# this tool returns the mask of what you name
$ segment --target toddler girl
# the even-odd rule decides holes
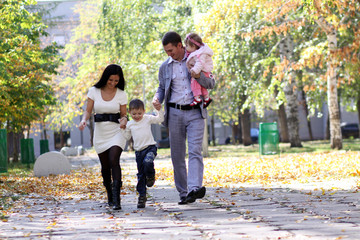
[[[186,63],[189,70],[191,74],[199,74],[202,70],[207,78],[209,77],[213,68],[213,63],[212,58],[213,52],[207,45],[203,43],[201,38],[198,34],[194,33],[189,33],[186,37],[185,41],[186,49],[189,55],[188,55]],[[200,96],[203,96],[204,101],[203,103],[205,108],[210,104],[212,100],[209,96],[208,90],[203,87],[192,77],[191,80],[191,89],[193,93],[194,97],[194,101],[189,105],[193,106],[198,104],[202,101]]]

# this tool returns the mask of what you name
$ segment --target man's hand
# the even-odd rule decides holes
[[[161,104],[157,98],[155,97],[154,96],[152,103],[155,109],[158,111],[161,109]]]
[[[200,78],[200,73],[196,74],[192,69],[190,72],[191,73],[191,77],[196,78]]]

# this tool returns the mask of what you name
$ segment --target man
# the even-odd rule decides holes
[[[153,100],[154,106],[159,105],[164,101],[165,113],[164,125],[169,128],[169,135],[172,161],[174,172],[175,185],[180,197],[180,204],[195,203],[196,199],[204,197],[206,190],[202,184],[204,167],[202,153],[202,144],[204,129],[204,120],[207,116],[207,112],[202,103],[191,107],[190,104],[193,100],[193,96],[190,85],[191,76],[186,66],[186,61],[187,55],[179,34],[175,32],[167,32],[162,39],[163,48],[169,57],[161,66],[159,70],[159,86]],[[210,89],[214,87],[215,82],[211,75],[208,79],[203,73],[193,76],[203,87]],[[187,171],[185,159],[186,151],[186,137],[188,140],[188,171]]]

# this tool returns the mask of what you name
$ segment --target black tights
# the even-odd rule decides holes
[[[104,186],[106,184],[111,184],[111,175],[112,177],[112,181],[117,180],[121,183],[121,175],[120,160],[120,156],[122,152],[122,149],[118,146],[112,146],[111,148],[102,153],[98,154],[101,164],[101,171],[104,182]]]

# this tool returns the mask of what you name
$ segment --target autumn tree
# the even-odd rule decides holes
[[[314,20],[320,27],[327,37],[328,50],[327,59],[327,71],[325,76],[327,79],[328,103],[329,107],[330,121],[331,147],[341,149],[342,147],[342,137],[340,128],[338,98],[337,89],[341,84],[346,90],[346,81],[350,82],[349,87],[358,91],[359,90],[358,79],[359,53],[360,42],[359,17],[359,11],[360,5],[359,1],[350,0],[346,1],[326,1],[314,0],[305,2],[315,15]],[[344,74],[339,79],[339,73],[342,68]],[[355,101],[358,102],[358,95],[354,94]]]
[[[241,125],[242,141],[244,145],[248,145],[252,143],[250,135],[250,126],[251,121],[250,108],[253,107],[252,95],[257,95],[259,91],[258,87],[260,78],[262,73],[262,67],[259,60],[264,58],[271,47],[270,41],[263,41],[259,38],[242,37],[241,32],[246,31],[251,31],[262,16],[260,11],[256,6],[256,2],[249,4],[245,1],[238,1],[214,1],[213,6],[205,15],[199,28],[205,35],[210,45],[215,51],[216,70],[215,71],[217,78],[217,86],[214,92],[216,103],[213,108],[217,109],[217,116],[224,122],[232,126],[233,132],[233,142],[237,129],[237,124]]]
[[[23,0],[21,1],[2,1],[0,4],[0,28],[2,29],[0,33],[0,91],[0,123],[3,127],[5,123],[8,131],[16,134],[21,132],[26,128],[30,132],[31,124],[41,120],[47,113],[48,106],[53,105],[55,102],[53,89],[50,80],[50,75],[56,73],[55,69],[59,65],[60,61],[57,44],[51,44],[44,47],[40,47],[40,37],[47,34],[45,33],[46,26],[42,23],[41,14],[36,12],[30,12],[29,8],[37,2],[29,0]],[[17,148],[15,148],[14,155],[14,161],[17,161]]]

